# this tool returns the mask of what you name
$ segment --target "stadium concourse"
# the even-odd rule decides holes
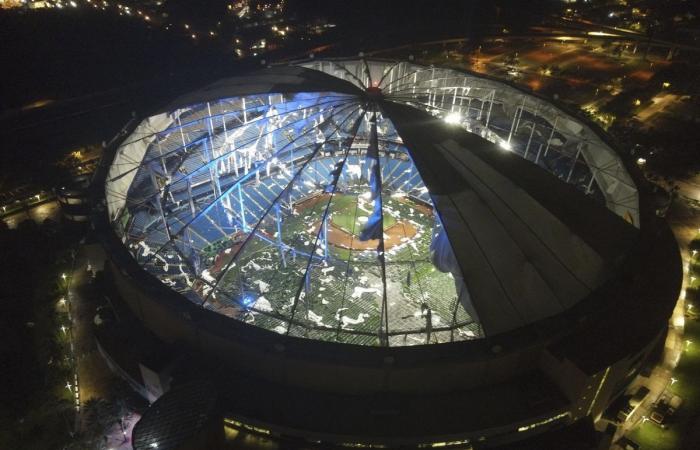
[[[450,408],[414,428],[415,436],[402,436],[398,429],[407,409],[378,429],[375,423],[303,423],[303,411],[286,411],[301,422],[291,426],[250,405],[248,414],[284,433],[333,441],[350,436],[368,442],[406,445],[446,436],[459,437],[455,442],[514,440],[548,427],[598,415],[640,367],[661,335],[677,294],[678,266],[659,271],[650,264],[656,254],[678,255],[667,228],[645,205],[638,176],[595,126],[546,100],[499,81],[464,72],[401,61],[344,59],[303,61],[225,79],[176,99],[173,103],[129,125],[108,147],[112,165],[102,166],[107,230],[104,239],[112,258],[114,282],[120,294],[142,323],[163,341],[229,361],[260,383],[276,383],[258,392],[293,386],[299,396],[356,395],[345,403],[359,406],[364,395],[409,393],[429,410],[447,398],[501,397],[503,404],[459,412],[468,423],[443,417]],[[653,315],[623,332],[609,322],[633,302],[636,313]],[[353,436],[366,426],[367,435]]]

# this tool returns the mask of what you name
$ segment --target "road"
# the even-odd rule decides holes
[[[28,209],[14,214],[7,215],[1,219],[7,224],[10,229],[14,229],[22,222],[28,219],[32,220],[38,224],[41,224],[44,220],[49,219],[53,220],[57,222],[60,220],[60,204],[55,200],[51,200],[44,203],[39,204]]]
[[[637,113],[636,117],[642,122],[645,122],[655,115],[661,113],[679,101],[680,96],[676,94],[669,94],[658,95],[650,99],[652,103]]]

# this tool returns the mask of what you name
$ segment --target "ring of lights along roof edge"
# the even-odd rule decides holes
[[[299,67],[274,67],[248,77],[229,78],[178,100],[175,105],[142,121],[120,145],[107,177],[106,192],[111,223],[123,244],[112,249],[121,257],[121,293],[146,325],[167,341],[182,340],[212,353],[232,355],[273,377],[320,388],[336,386],[340,375],[347,390],[379,387],[377,371],[407,369],[393,378],[392,389],[413,389],[413,365],[441,366],[422,379],[423,388],[440,390],[498,380],[531,369],[533,362],[511,351],[533,352],[574,323],[577,315],[600,305],[610,288],[610,281],[638,237],[639,199],[633,181],[615,153],[592,131],[576,142],[586,125],[544,128],[548,133],[537,132],[537,114],[526,133],[515,126],[529,112],[516,106],[510,133],[495,107],[482,103],[477,120],[466,87],[453,90],[450,111],[443,95],[405,87],[395,80],[434,72],[434,68],[407,69],[398,63],[382,74],[371,64],[354,74],[325,61],[334,77]],[[567,168],[549,167],[558,177],[580,182],[566,185],[525,160],[542,156],[545,148],[575,157]],[[382,96],[374,109],[359,86],[371,84],[379,78]],[[528,142],[523,159],[506,154],[523,135]],[[538,117],[568,117],[540,100]],[[314,367],[320,376],[305,381],[301,367]],[[434,115],[468,130],[437,124]],[[612,152],[601,157],[590,149],[595,145]],[[579,162],[599,164],[586,172]],[[270,375],[281,364],[290,370]],[[494,81],[471,77],[483,86]],[[596,230],[582,225],[596,219]],[[580,199],[582,187],[592,200]],[[501,106],[506,118],[512,104]]]

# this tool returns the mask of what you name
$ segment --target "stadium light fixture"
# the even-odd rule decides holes
[[[462,117],[460,113],[458,112],[451,112],[445,116],[444,121],[449,124],[457,125],[461,123]]]

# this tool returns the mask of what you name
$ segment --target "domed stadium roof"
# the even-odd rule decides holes
[[[284,335],[350,344],[393,346],[433,344],[481,338],[506,332],[567,311],[607,281],[638,236],[638,192],[617,155],[586,125],[539,98],[491,80],[459,72],[391,61],[308,61],[304,66],[281,66],[226,79],[178,99],[166,110],[145,119],[119,147],[105,184],[109,213],[114,229],[142,267],[190,301],[231,318]]]

